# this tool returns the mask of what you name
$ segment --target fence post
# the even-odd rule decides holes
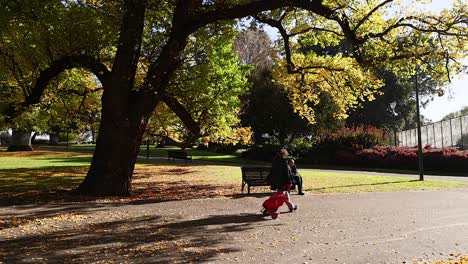
[[[409,146],[411,138],[411,132],[410,134],[411,130],[407,130],[406,133],[406,146]]]
[[[407,146],[407,131],[404,131],[405,139],[405,146]],[[403,133],[403,132],[402,131],[402,133]]]
[[[453,146],[453,139],[452,124],[452,118],[449,119],[450,131],[451,146],[452,148]]]
[[[444,144],[443,131],[443,121],[439,122],[441,123],[441,138],[442,148],[444,148]]]
[[[436,148],[436,142],[435,127],[435,123],[433,123],[433,134],[434,144],[434,148]]]
[[[397,146],[398,146],[397,139],[397,131],[398,130],[394,129],[394,145]]]
[[[464,141],[463,135],[463,131],[462,120],[462,116],[458,117],[460,118],[460,125],[461,141],[461,149],[463,150],[464,148],[464,144],[463,139]]]
[[[426,145],[429,145],[429,141],[428,130],[428,125],[425,126],[426,130]]]

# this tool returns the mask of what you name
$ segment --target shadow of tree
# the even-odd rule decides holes
[[[133,263],[184,263],[212,261],[219,254],[239,251],[224,239],[228,233],[245,231],[251,229],[253,224],[264,220],[260,214],[245,214],[241,215],[214,215],[199,219],[183,221],[160,216],[144,216],[113,221],[81,224],[70,228],[49,231],[4,240],[0,256],[6,263],[12,263],[34,261],[38,262],[83,263],[115,261],[122,263],[129,261]]]
[[[324,190],[340,188],[347,188],[365,186],[373,186],[380,185],[393,184],[404,183],[415,182],[419,182],[419,180],[404,180],[402,181],[393,181],[376,183],[364,184],[354,184],[346,185],[332,186],[317,188],[309,188],[305,191],[315,191],[319,192]]]
[[[59,167],[51,166],[44,168],[29,168],[7,169],[0,170],[0,198],[2,193],[16,193],[47,189],[62,188],[70,188],[79,184],[83,179],[87,169],[87,167],[79,166],[75,166]]]

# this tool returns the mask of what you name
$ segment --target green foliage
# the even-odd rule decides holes
[[[265,140],[261,138],[262,134],[266,133],[276,141],[280,145],[286,145],[296,138],[304,135],[311,130],[307,121],[301,118],[298,114],[294,113],[286,92],[281,85],[277,83],[272,79],[271,72],[267,70],[258,71],[251,76],[252,86],[249,93],[243,97],[244,105],[241,118],[243,126],[251,126],[254,132],[256,143],[260,144]]]
[[[100,99],[102,95],[102,89],[93,76],[85,71],[80,69],[73,69],[65,72],[55,81],[55,85],[51,85],[45,93],[42,101],[40,105],[42,110],[42,117],[47,123],[46,129],[48,133],[73,132],[81,132],[91,128],[97,130],[101,110]]]
[[[0,37],[1,57],[4,67],[1,71],[7,78],[1,80],[7,82],[12,86],[20,88],[27,94],[36,80],[40,71],[47,67],[52,61],[67,55],[85,54],[102,57],[103,60],[110,59],[108,51],[110,46],[116,39],[115,14],[111,15],[103,13],[99,9],[85,8],[75,1],[67,1],[47,0],[45,1],[8,1],[6,5],[2,5],[0,12],[2,16],[8,23],[3,24]]]
[[[239,120],[237,115],[240,108],[240,95],[246,92],[249,87],[247,77],[252,67],[245,65],[240,65],[237,54],[233,52],[233,44],[235,37],[235,32],[231,24],[219,24],[219,25],[202,29],[193,34],[185,51],[185,64],[176,73],[170,85],[169,90],[186,108],[210,138],[214,139],[227,137],[234,132],[232,127],[238,124]],[[174,114],[170,113],[168,107],[158,106],[158,110],[152,120],[157,123],[164,133],[180,140],[188,137],[189,131],[183,127]]]
[[[51,62],[64,56],[84,54],[101,58],[105,62],[110,61],[113,52],[111,47],[117,36],[115,26],[118,7],[107,3],[100,4],[89,1],[85,4],[77,1],[67,1],[48,0],[44,1],[7,1],[6,5],[0,5],[0,11],[3,22],[0,32],[0,103],[7,104],[22,104],[30,94],[41,71],[48,66]],[[6,119],[0,120],[0,126],[33,130],[41,133],[50,131],[52,127],[67,127],[78,130],[82,121],[87,122],[90,118],[83,118],[83,113],[88,111],[87,116],[94,115],[99,106],[88,107],[91,101],[95,104],[100,104],[99,100],[80,97],[71,95],[71,90],[78,90],[82,84],[84,90],[88,89],[91,81],[96,88],[96,81],[83,71],[76,70],[61,75],[50,85],[47,93],[42,96],[43,104],[34,106],[13,117],[8,123]],[[78,109],[72,107],[64,111],[71,104],[80,104],[83,100],[82,111],[76,112]],[[93,4],[98,4],[100,8],[92,8]],[[101,8],[110,8],[105,12],[101,12]]]

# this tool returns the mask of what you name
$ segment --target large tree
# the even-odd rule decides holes
[[[457,70],[456,61],[466,54],[466,5],[459,3],[451,10],[443,13],[439,16],[416,14],[386,16],[384,11],[392,7],[392,0],[375,1],[271,0],[242,1],[190,0],[159,1],[141,0],[107,1],[50,1],[63,6],[64,13],[76,2],[85,14],[96,12],[103,15],[112,14],[120,18],[120,26],[110,62],[103,61],[97,53],[89,53],[81,47],[90,43],[78,43],[78,52],[63,53],[61,57],[53,59],[46,68],[42,66],[23,105],[37,104],[51,80],[64,70],[77,67],[84,68],[95,74],[103,86],[102,115],[97,143],[88,175],[76,191],[98,195],[122,195],[130,193],[133,169],[148,119],[159,102],[164,102],[196,137],[203,135],[200,124],[194,120],[183,104],[173,95],[169,85],[174,74],[184,62],[183,52],[191,35],[200,29],[217,22],[255,15],[259,20],[277,27],[283,37],[285,50],[283,63],[276,73],[277,78],[288,90],[298,112],[313,122],[314,116],[309,104],[316,104],[322,91],[331,94],[341,107],[335,116],[343,117],[347,109],[361,99],[372,96],[379,83],[372,70],[376,66],[388,65],[399,69],[401,74],[409,74],[404,65],[424,64],[425,57],[437,62],[433,68],[422,68],[432,72],[432,77],[443,79],[447,71]],[[296,54],[295,40],[299,34],[313,42],[328,44],[347,39],[352,47],[351,57],[306,55]],[[18,9],[8,19],[7,24],[17,26],[32,21],[21,21],[21,16],[27,9]],[[5,11],[12,13],[10,5],[17,5],[17,1],[9,1]],[[77,33],[88,32],[95,28],[77,29]],[[106,24],[101,22],[96,24],[99,31]],[[148,65],[142,72],[139,67],[143,64]],[[44,1],[27,1],[42,5]],[[21,109],[7,110],[11,114]],[[70,31],[64,27],[63,34]],[[110,28],[103,33],[113,32]],[[360,87],[358,92],[352,87]],[[416,37],[420,42],[413,42]]]

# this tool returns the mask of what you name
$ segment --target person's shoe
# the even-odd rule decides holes
[[[305,195],[305,193],[304,192],[300,192],[300,193],[297,194],[299,195]]]
[[[297,205],[294,205],[294,207],[289,209],[291,213],[292,212],[294,211],[297,210]]]

